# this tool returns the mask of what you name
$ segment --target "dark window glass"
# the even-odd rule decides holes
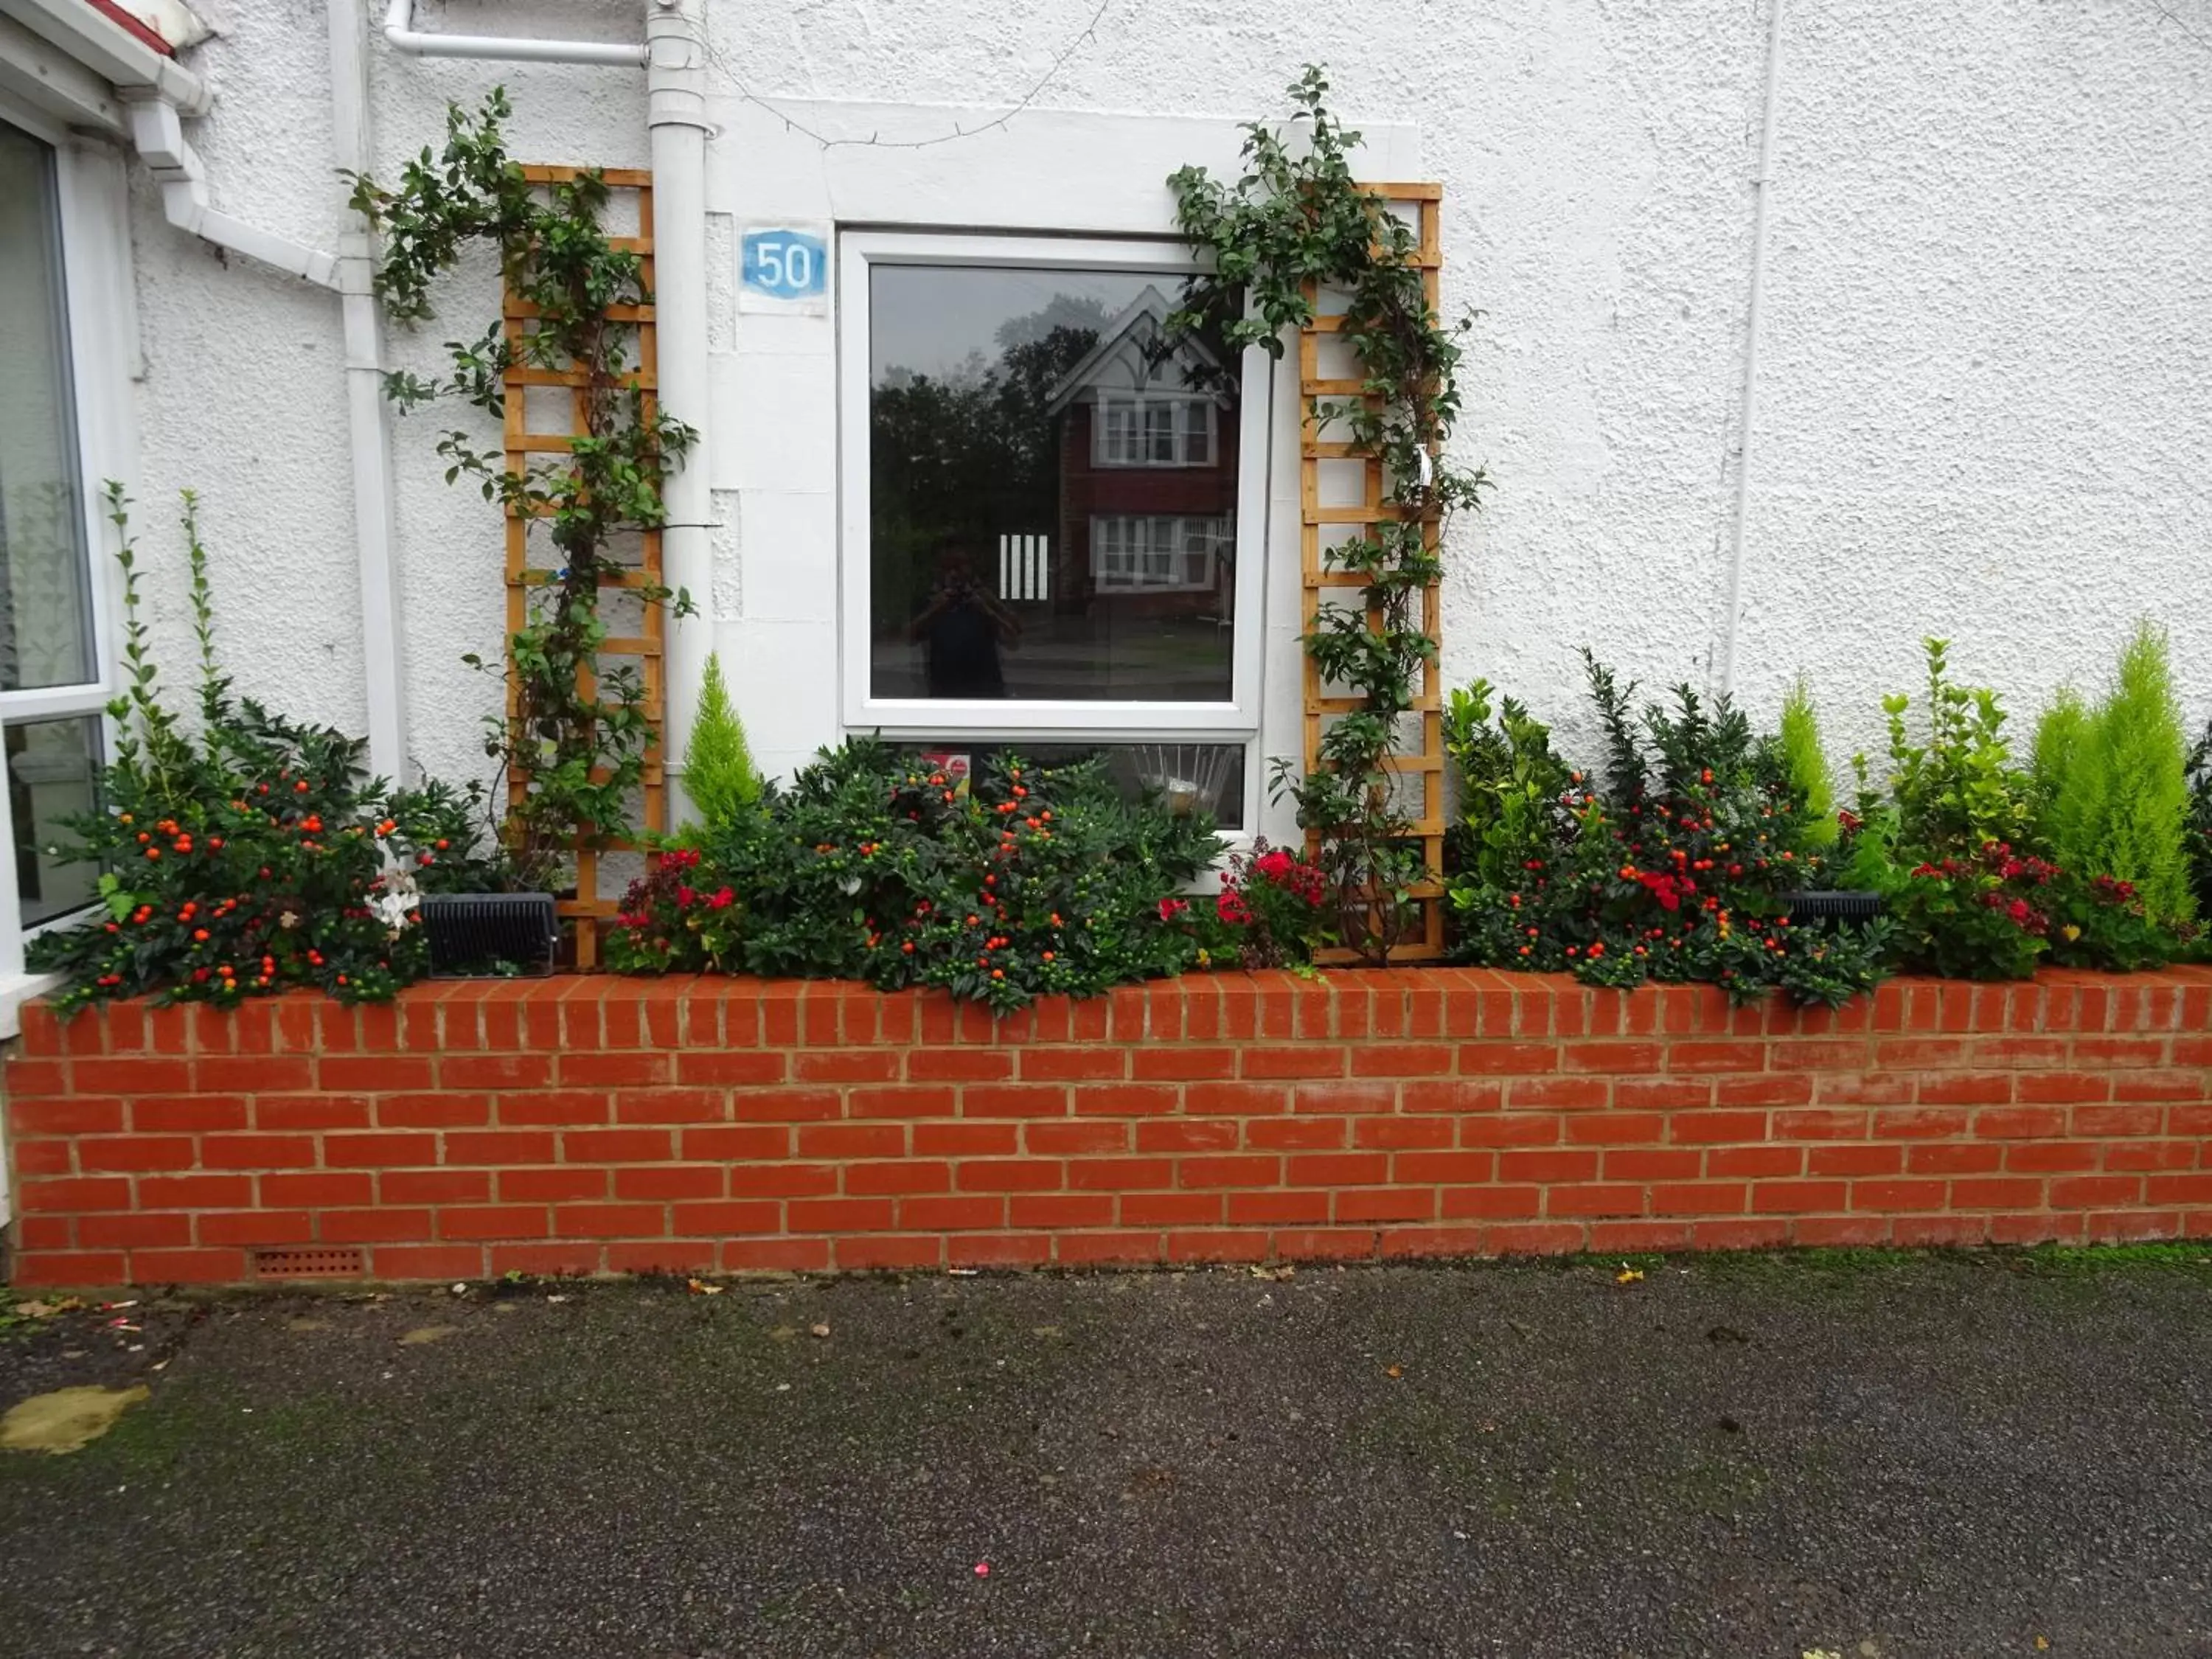
[[[878,697],[1228,702],[1231,697],[1239,383],[1233,358],[1217,341],[1165,342],[1162,324],[1175,303],[1178,279],[1153,273],[875,264],[870,285],[871,694]]]
[[[1240,744],[1165,741],[1124,743],[1038,742],[1026,738],[963,737],[940,741],[918,740],[900,744],[963,775],[993,755],[1010,750],[1038,767],[1064,765],[1093,756],[1103,757],[1125,798],[1133,802],[1150,795],[1174,810],[1211,812],[1219,828],[1229,832],[1244,829],[1245,748]]]
[[[16,129],[0,123],[0,691],[68,685],[92,681],[89,595],[61,260],[60,222],[52,147]]]
[[[21,925],[29,928],[91,903],[100,872],[94,863],[60,863],[53,853],[66,818],[92,812],[98,804],[98,775],[102,755],[101,726],[98,716],[73,716],[12,723],[5,728],[4,748]]]

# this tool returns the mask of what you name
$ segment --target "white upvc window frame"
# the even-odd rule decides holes
[[[105,711],[114,693],[112,673],[120,597],[109,550],[102,493],[106,478],[129,480],[132,473],[128,429],[128,356],[137,326],[130,303],[131,262],[119,157],[96,158],[81,138],[19,100],[0,93],[0,119],[47,144],[53,151],[76,455],[89,600],[91,664],[100,678],[76,684],[0,692],[0,723],[14,725],[43,719],[100,716],[101,752],[95,765],[112,754],[115,733]],[[26,941],[52,928],[76,925],[86,913],[81,908],[29,928],[23,927],[14,848],[11,793],[0,777],[0,1038],[15,1035],[20,1002],[51,986],[52,976],[28,974],[24,963]]]
[[[1212,592],[1217,585],[1212,577],[1219,537],[1218,515],[1197,514],[1093,513],[1089,520],[1091,574],[1094,589],[1100,595],[1115,597]],[[1176,573],[1172,580],[1159,582],[1111,580],[1108,575],[1108,525],[1147,526],[1147,538],[1157,526],[1171,525],[1170,558]],[[1205,580],[1189,580],[1185,561],[1203,557],[1209,573]],[[1206,539],[1208,545],[1194,554],[1188,544],[1194,532]],[[1158,550],[1148,546],[1147,554]]]
[[[1194,268],[1186,245],[1162,238],[1109,239],[1034,235],[985,230],[925,233],[844,228],[839,239],[838,349],[840,472],[841,715],[847,731],[906,738],[1116,742],[1173,739],[1242,744],[1248,758],[1247,803],[1256,800],[1266,622],[1264,605],[1267,503],[1268,358],[1262,347],[1247,348],[1243,361],[1231,697],[1219,702],[900,699],[874,696],[871,690],[871,534],[869,457],[870,271],[876,264],[1118,270],[1180,280]]]
[[[1130,392],[1100,390],[1092,399],[1092,463],[1101,470],[1174,470],[1210,467],[1218,451],[1218,409],[1211,398],[1184,392]],[[1147,416],[1153,409],[1170,409],[1170,458],[1157,460],[1146,453],[1149,439]],[[1115,410],[1126,410],[1132,420],[1133,454],[1115,456],[1110,437]],[[1201,412],[1197,431],[1186,427],[1182,416],[1193,406]],[[1191,440],[1203,434],[1204,454],[1193,456]]]

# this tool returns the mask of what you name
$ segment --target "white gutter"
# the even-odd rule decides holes
[[[358,583],[361,593],[369,762],[372,773],[403,787],[409,783],[402,597],[395,547],[395,508],[388,411],[384,390],[383,318],[374,290],[374,248],[366,219],[350,215],[338,246],[337,275],[344,342]],[[374,165],[365,22],[361,0],[327,0],[336,161],[341,172],[367,173]]]
[[[204,115],[212,106],[212,94],[202,78],[82,0],[0,0],[0,12],[45,39],[124,92],[139,88],[189,116]]]
[[[1745,562],[1765,277],[1769,241],[1769,220],[1776,153],[1785,0],[1771,0],[1759,156],[1753,184],[1755,206],[1739,433],[1739,449],[1724,616],[1718,654],[1717,686],[1722,692],[1733,692]]]
[[[666,586],[689,593],[698,614],[669,626],[662,743],[664,767],[675,778],[684,736],[690,731],[712,636],[712,476],[708,456],[708,287],[705,204],[706,71],[705,0],[651,0],[647,17],[648,113],[654,193],[653,214],[658,387],[660,408],[695,429],[694,446],[664,484],[663,569]],[[671,800],[670,822],[682,822],[681,803]]]
[[[132,143],[161,186],[165,216],[177,228],[215,244],[328,288],[337,286],[337,262],[333,256],[259,229],[211,207],[203,163],[182,135],[178,108],[149,88],[126,91]]]
[[[648,64],[648,46],[631,44],[544,40],[516,37],[493,37],[422,33],[412,29],[412,0],[390,0],[384,30],[385,38],[396,51],[422,56],[640,67]]]

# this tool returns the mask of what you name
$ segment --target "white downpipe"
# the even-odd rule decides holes
[[[662,536],[665,580],[671,587],[688,591],[700,614],[669,626],[663,750],[670,777],[678,777],[682,744],[690,728],[713,631],[707,265],[705,226],[705,0],[650,0],[647,21],[649,122],[654,191],[654,263],[659,400],[662,410],[694,428],[695,445],[664,486],[666,516]],[[672,823],[684,816],[672,801]]]
[[[352,215],[339,243],[337,276],[343,331],[358,583],[360,586],[369,759],[372,773],[404,787],[409,779],[402,599],[395,550],[395,507],[388,416],[383,389],[384,346],[382,319],[374,289],[373,245],[367,222]],[[367,30],[361,0],[330,0],[327,6],[336,161],[343,172],[368,173],[374,162],[368,74]]]
[[[247,224],[210,206],[204,165],[181,133],[179,108],[149,90],[149,95],[132,98],[128,105],[132,143],[160,185],[165,216],[172,224],[191,234],[325,287],[337,285],[337,261],[333,256]]]
[[[1758,170],[1754,180],[1754,221],[1739,432],[1739,451],[1717,684],[1722,692],[1734,691],[1749,509],[1764,286],[1769,241],[1769,222],[1777,144],[1784,19],[1786,0],[1771,0]]]
[[[647,65],[649,46],[632,44],[544,40],[515,37],[495,37],[421,33],[412,29],[412,0],[390,0],[384,30],[385,38],[394,49],[411,55],[636,67]]]

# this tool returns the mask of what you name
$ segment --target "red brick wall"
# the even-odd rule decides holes
[[[356,1248],[377,1278],[447,1279],[503,1273],[970,1266],[1839,1244],[2102,1240],[2212,1234],[2212,971],[2112,978],[2056,974],[2014,988],[1900,981],[1841,1014],[1731,1009],[1702,987],[1601,993],[1551,978],[1446,969],[1187,978],[993,1022],[939,998],[830,984],[592,978],[438,984],[358,1012],[296,995],[224,1013],[126,1005],[64,1025],[33,1007],[5,1080],[18,1207],[18,1283],[226,1282],[252,1276],[257,1248]]]

